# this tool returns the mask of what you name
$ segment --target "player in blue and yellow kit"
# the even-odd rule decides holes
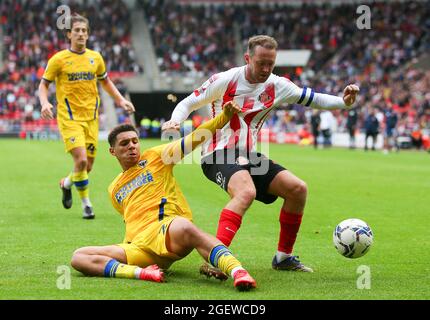
[[[217,129],[221,129],[240,108],[235,102],[229,102],[224,105],[224,111],[210,121],[200,126],[191,134],[177,141],[140,152],[138,133],[132,125],[121,125],[113,129],[108,138],[110,145],[110,153],[117,158],[123,170],[110,185],[108,190],[113,206],[122,216],[126,226],[125,241],[118,245],[85,247],[74,251],[71,263],[75,269],[87,275],[111,277],[132,278],[162,282],[165,274],[158,268],[167,269],[174,262],[186,256],[195,248],[205,260],[234,278],[234,286],[240,290],[248,290],[256,287],[254,280],[231,253],[227,247],[214,237],[203,232],[193,224],[191,210],[173,175],[173,166],[199,145],[212,138]]]
[[[103,88],[114,99],[117,104],[130,113],[135,111],[133,104],[124,98],[108,77],[104,61],[100,53],[87,49],[86,44],[89,34],[89,20],[77,14],[70,17],[71,30],[67,30],[67,36],[71,43],[70,49],[64,50],[57,53],[50,59],[39,87],[39,97],[42,108],[41,115],[43,119],[53,119],[52,107],[48,100],[48,88],[51,82],[56,82],[57,112],[58,127],[64,141],[66,151],[71,153],[74,163],[73,172],[61,180],[60,184],[63,194],[63,206],[68,210],[72,205],[72,199],[71,186],[75,185],[82,201],[83,218],[88,219],[95,218],[89,196],[89,183],[88,174],[92,169],[97,150],[98,140],[98,116],[100,100],[96,81],[100,81]]]

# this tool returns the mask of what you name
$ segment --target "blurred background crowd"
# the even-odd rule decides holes
[[[430,1],[380,1],[367,3],[371,10],[371,29],[357,29],[357,3],[334,5],[328,1],[322,4],[313,4],[309,2],[291,4],[281,1],[265,5],[243,2],[222,4],[201,0],[198,5],[184,1],[160,0],[138,0],[132,10],[123,1],[97,0],[85,2],[72,1],[68,4],[73,10],[90,18],[91,34],[88,44],[91,49],[100,51],[105,59],[107,68],[114,78],[145,73],[145,67],[137,62],[130,21],[131,10],[141,11],[148,28],[153,49],[157,66],[162,76],[177,74],[205,77],[238,65],[249,37],[256,34],[267,34],[276,38],[280,49],[311,49],[311,56],[307,66],[285,69],[276,69],[277,73],[290,79],[298,85],[311,87],[317,92],[339,94],[348,83],[357,83],[361,90],[356,109],[351,111],[343,110],[327,113],[315,112],[297,105],[286,105],[273,112],[263,128],[275,133],[293,133],[306,143],[320,142],[327,147],[334,133],[348,133],[350,147],[355,146],[354,135],[361,133],[371,139],[375,132],[386,138],[394,137],[395,141],[390,143],[400,147],[408,145],[399,137],[408,137],[409,147],[430,148],[427,141],[430,128]],[[58,15],[55,9],[61,5],[61,1],[24,0],[5,0],[0,3],[1,50],[0,103],[0,132],[28,130],[28,126],[40,124],[55,129],[55,121],[48,124],[40,120],[40,107],[37,97],[37,88],[48,59],[57,51],[69,47],[64,34],[55,28]],[[142,117],[142,128],[150,122],[159,127],[165,119]],[[190,125],[206,120],[195,114],[189,120]],[[145,130],[144,136],[158,136],[159,129]],[[126,115],[117,110],[118,122],[130,121]],[[117,84],[126,92],[126,87],[118,80]],[[320,139],[313,139],[316,133]]]

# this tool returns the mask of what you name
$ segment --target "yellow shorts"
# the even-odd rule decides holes
[[[87,157],[95,157],[97,152],[98,140],[99,126],[98,119],[88,121],[62,120],[58,120],[58,127],[63,139],[65,146],[66,152],[70,152],[73,149],[77,147],[85,147],[87,151]]]
[[[165,216],[164,220],[152,222],[144,231],[136,236],[131,243],[125,243],[117,244],[125,250],[127,258],[127,264],[139,266],[143,268],[156,263],[161,269],[168,269],[173,262],[174,262],[183,258],[168,251],[166,244],[166,239],[167,231],[171,223],[177,216]]]

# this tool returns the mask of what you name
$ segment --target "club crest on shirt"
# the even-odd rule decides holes
[[[142,160],[138,162],[138,166],[142,168],[144,168],[146,166],[147,162],[147,160]]]
[[[265,90],[264,92],[259,95],[258,99],[262,104],[267,103],[273,99]]]
[[[95,63],[93,58],[90,58],[89,60],[90,64],[94,65],[94,63]]]
[[[75,143],[76,138],[75,137],[71,137],[69,140],[72,144]]]

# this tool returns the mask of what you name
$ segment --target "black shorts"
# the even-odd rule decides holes
[[[268,204],[272,203],[277,200],[277,196],[267,193],[270,184],[278,173],[286,169],[280,165],[274,162],[265,156],[258,152],[252,152],[243,154],[236,149],[227,149],[223,150],[219,150],[208,156],[202,159],[202,163],[201,165],[203,172],[207,178],[217,184],[226,191],[228,190],[228,183],[233,174],[242,170],[247,170],[250,174],[253,180],[256,190],[256,200]],[[243,157],[248,160],[248,164],[238,164],[238,157]]]

